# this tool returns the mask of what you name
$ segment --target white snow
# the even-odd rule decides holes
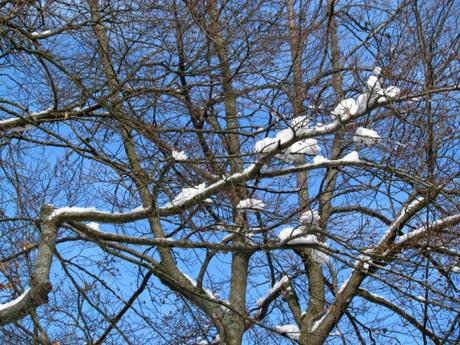
[[[314,244],[319,243],[319,242],[316,236],[310,234],[305,236],[299,237],[289,241],[288,244]]]
[[[240,200],[240,201],[237,206],[237,209],[257,209],[262,210],[265,206],[265,204],[260,200],[252,198],[247,198],[249,199]]]
[[[347,119],[350,116],[355,115],[358,111],[358,106],[354,99],[350,98],[349,98],[340,102],[331,113],[332,117],[335,118],[339,118],[343,120]]]
[[[308,126],[309,120],[307,116],[303,115],[301,116],[297,116],[291,121],[291,125],[296,131],[303,128]]]
[[[2,125],[9,124],[9,123],[17,121],[20,118],[7,118],[9,119],[4,119],[0,121],[0,125]]]
[[[361,254],[358,257],[358,258],[355,263],[355,267],[357,267],[357,265],[363,262],[364,262],[363,268],[366,272],[369,268],[369,262],[371,261],[371,257],[367,255]]]
[[[295,229],[291,227],[287,227],[280,231],[278,238],[281,240],[279,241],[283,241],[290,237],[295,236],[299,234],[303,233],[303,229],[297,228]]]
[[[356,143],[361,143],[367,146],[370,146],[376,144],[380,141],[380,137],[376,131],[362,127],[359,127],[356,131],[353,140]]]
[[[184,161],[188,159],[188,155],[183,151],[178,152],[178,151],[173,150],[172,153],[173,158],[177,161]]]
[[[206,187],[206,186],[205,182],[194,187],[188,188],[183,188],[181,192],[172,200],[171,204],[175,206],[184,202],[185,201],[190,199],[202,192],[203,192]],[[169,203],[168,206],[170,205]]]
[[[326,317],[328,315],[329,311],[328,309],[327,311],[319,320],[315,321],[312,327],[312,330],[310,331],[314,332],[316,329],[322,322]]]
[[[291,128],[287,128],[283,130],[282,130],[276,134],[275,139],[281,143],[279,144],[283,144],[291,140],[294,136],[294,132]]]
[[[381,75],[381,67],[376,66],[373,71],[374,75],[378,77],[379,76]]]
[[[313,163],[318,164],[330,161],[328,159],[320,155],[315,155],[317,156],[313,157]]]
[[[357,151],[352,151],[352,152],[348,154],[341,158],[342,161],[349,162],[358,162],[360,161],[359,154]]]
[[[287,151],[288,154],[299,154],[310,155],[314,155],[318,154],[321,150],[320,146],[318,144],[316,139],[310,138],[311,139],[306,139],[295,143],[288,148]]]
[[[142,206],[139,206],[135,208],[130,211],[131,212],[137,212],[144,211],[147,209]]]
[[[329,260],[329,255],[321,251],[316,249],[312,249],[311,253],[313,261],[320,264],[327,264]]]
[[[390,86],[384,90],[380,91],[379,90],[379,95],[383,96],[381,97],[379,97],[378,102],[381,103],[388,101],[388,100],[396,98],[400,93],[401,91],[399,87],[395,86]]]
[[[90,222],[85,225],[87,226],[94,230],[99,231],[100,229],[100,224],[96,222]]]
[[[460,266],[455,266],[451,268],[451,271],[455,273],[460,273]]]
[[[63,207],[61,208],[55,209],[49,217],[52,218],[59,215],[63,213],[68,213],[77,214],[89,212],[98,212],[98,210],[97,209],[93,207],[89,208],[75,207]]]
[[[294,340],[299,340],[300,334],[300,330],[298,326],[294,324],[289,324],[285,325],[279,325],[275,327],[275,330],[280,333],[285,335]]]
[[[34,116],[47,114],[54,109],[52,106],[44,110],[37,112],[32,112],[30,115]]]
[[[50,30],[44,30],[46,31],[39,32],[35,31],[31,33],[31,36],[36,37],[45,36],[50,34],[53,32]]]
[[[370,91],[374,94],[376,94],[380,93],[382,89],[379,81],[377,76],[373,75],[374,76],[370,76],[367,81],[367,85],[369,90]]]
[[[265,153],[270,152],[277,148],[278,144],[278,140],[274,138],[270,138],[268,137],[261,140],[257,141],[255,145],[254,146],[254,150],[252,150],[256,153]]]
[[[29,293],[30,289],[31,288],[28,288],[19,296],[15,299],[9,302],[2,304],[0,304],[0,311],[2,311],[15,305],[22,301],[27,295]]]
[[[361,113],[365,111],[367,109],[368,105],[371,105],[371,103],[369,99],[369,93],[365,92],[367,93],[360,94],[358,97],[356,102],[358,107],[358,112]]]
[[[300,217],[300,220],[302,224],[311,224],[318,225],[320,220],[320,216],[317,210],[307,210],[303,212]]]
[[[265,296],[265,297],[260,298],[256,301],[256,305],[259,307],[261,307],[265,302],[268,299],[274,294],[278,292],[282,287],[285,284],[289,282],[289,277],[285,275],[279,280],[273,286],[267,293]]]
[[[304,234],[306,230],[305,229],[301,227],[297,228],[288,227],[284,229],[279,233],[278,237],[280,241],[284,241],[292,237],[296,237],[295,238],[289,241],[288,244],[314,244],[319,243],[319,242],[316,236],[311,234],[305,234],[305,236],[299,236],[303,234]]]
[[[350,275],[342,284],[337,293],[338,294],[339,294],[344,290],[348,283],[351,277],[351,273]]]

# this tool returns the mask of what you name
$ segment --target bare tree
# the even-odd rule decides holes
[[[459,127],[460,53],[458,1],[257,1],[122,1],[90,0],[84,1],[14,1],[1,3],[0,127],[1,199],[0,331],[7,344],[257,344],[413,343],[456,344],[460,342],[459,283]]]

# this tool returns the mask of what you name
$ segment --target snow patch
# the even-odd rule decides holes
[[[89,208],[75,207],[64,207],[56,209],[55,209],[49,217],[50,218],[56,217],[57,216],[63,213],[67,213],[78,214],[90,212],[98,212],[98,210],[97,209],[93,207]]]
[[[307,210],[301,214],[300,219],[301,223],[304,224],[309,224],[318,225],[320,220],[320,216],[317,210]]]
[[[282,287],[283,285],[288,283],[289,281],[289,277],[285,275],[279,280],[273,286],[267,293],[265,297],[260,298],[256,301],[256,305],[259,307],[261,307],[265,302],[268,299],[274,294],[278,292]]]
[[[341,158],[342,161],[349,162],[358,162],[360,161],[359,154],[357,151],[352,151],[352,152],[348,154]]]
[[[369,146],[379,143],[380,139],[380,137],[376,131],[362,127],[359,127],[356,131],[354,136],[353,137],[353,141],[356,143],[360,143]]]
[[[379,94],[382,90],[382,88],[377,76],[373,75],[374,76],[370,76],[367,81],[367,86],[370,92],[374,94]]]
[[[294,136],[294,132],[291,128],[287,128],[287,129],[282,130],[276,134],[275,139],[281,143],[279,144],[283,144],[291,140]]]
[[[277,148],[278,144],[278,140],[274,138],[270,138],[268,137],[261,140],[257,141],[254,147],[253,151],[256,153],[267,153],[272,151]]]
[[[0,304],[0,311],[2,311],[11,307],[19,303],[26,297],[30,290],[30,288],[28,288],[18,297],[15,299],[9,302],[2,304]]]
[[[314,244],[319,243],[319,242],[316,236],[311,234],[305,235],[306,236],[302,236],[300,235],[305,234],[305,229],[303,228],[297,228],[287,227],[280,232],[278,236],[279,240],[282,241],[288,240],[290,238],[295,237],[295,238],[289,241],[288,244]]]
[[[330,161],[326,158],[320,155],[315,155],[317,156],[313,157],[313,163],[318,164],[325,163],[323,162],[327,162]]]
[[[316,139],[310,138],[311,139],[306,139],[295,143],[288,148],[286,152],[288,153],[286,154],[295,154],[314,155],[318,154],[321,150],[321,149]]]
[[[311,330],[313,333],[322,322],[325,319],[329,312],[329,310],[327,310],[327,311],[319,320],[315,321],[312,327],[312,330]]]
[[[34,37],[46,36],[52,34],[52,31],[50,30],[44,30],[46,31],[39,32],[35,31],[31,33],[31,36]]]
[[[173,150],[172,153],[172,157],[177,161],[186,161],[188,159],[188,155],[183,151],[178,152],[178,151]]]
[[[331,113],[331,114],[334,119],[339,118],[342,120],[345,120],[354,115],[358,112],[358,106],[354,99],[350,98],[349,98],[340,102]]]
[[[176,206],[186,201],[191,199],[205,190],[207,184],[203,183],[194,187],[188,188],[183,188],[181,192],[174,198],[170,204],[167,204],[167,206]]]
[[[290,338],[294,340],[299,340],[300,336],[300,330],[298,326],[294,324],[288,324],[286,325],[279,325],[275,327],[275,330],[280,333],[285,335]]]
[[[87,226],[94,230],[99,231],[100,229],[100,224],[96,222],[90,222],[85,225]]]
[[[237,206],[237,209],[256,209],[263,210],[265,206],[265,204],[260,200],[252,198],[247,198],[249,199],[240,200],[240,201]]]

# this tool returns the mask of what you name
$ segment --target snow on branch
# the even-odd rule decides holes
[[[316,244],[320,243],[316,236],[311,234],[306,234],[306,229],[303,227],[293,228],[288,226],[279,233],[278,237],[281,242],[286,241],[290,244]]]
[[[202,183],[194,187],[187,188],[183,188],[181,192],[173,199],[171,203],[169,203],[164,207],[172,206],[176,206],[181,205],[184,201],[189,200],[193,198],[204,191],[206,187],[206,183]]]
[[[424,237],[430,235],[431,233],[439,231],[447,227],[456,225],[460,223],[460,214],[450,216],[434,221],[427,225],[422,226],[411,232],[400,237],[398,243],[398,244],[403,245],[408,242],[417,238]]]
[[[172,153],[172,157],[177,161],[186,161],[188,159],[188,155],[183,151],[177,151],[173,150]]]
[[[48,217],[52,210],[51,205],[43,205],[40,213],[41,227],[41,236],[38,248],[38,252],[35,259],[32,276],[30,280],[30,288],[14,300],[0,305],[0,325],[10,323],[21,319],[28,314],[35,310],[35,308],[47,302],[48,300],[48,294],[52,288],[49,277],[53,255],[53,249],[57,233],[56,226],[48,221]]]
[[[282,289],[284,289],[290,281],[289,276],[285,275],[278,281],[277,281],[267,293],[264,297],[257,299],[256,304],[259,308],[261,308],[268,303],[269,303],[277,297]]]
[[[0,312],[10,309],[21,303],[21,301],[23,301],[29,293],[30,292],[30,288],[28,288],[18,297],[15,299],[9,302],[2,304],[0,304]]]
[[[237,206],[237,209],[244,210],[250,209],[259,210],[263,210],[265,206],[265,204],[260,200],[252,198],[247,198],[249,199],[240,200]]]
[[[365,145],[366,146],[371,146],[380,142],[380,137],[376,131],[362,127],[359,127],[356,131],[355,135],[353,137],[353,141],[356,143],[360,143]]]
[[[286,325],[279,325],[275,327],[275,330],[281,334],[285,335],[286,336],[291,339],[298,341],[300,337],[300,330],[298,326],[294,324],[288,324]]]

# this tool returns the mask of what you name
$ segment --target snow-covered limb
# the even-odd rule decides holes
[[[289,240],[287,244],[315,244],[319,242],[316,236],[311,234],[306,234],[306,229],[302,227],[295,228],[295,229],[291,227],[287,227],[279,233],[278,237],[281,241],[285,241]],[[292,238],[292,240],[288,239]]]
[[[100,229],[100,224],[96,222],[90,222],[87,224],[86,225],[96,231],[99,231]]]
[[[360,161],[359,154],[357,151],[353,151],[341,158],[340,159],[341,161],[348,162],[358,162]]]
[[[318,327],[319,326],[320,326],[323,321],[327,316],[329,312],[329,309],[327,309],[326,311],[325,309],[323,316],[319,319],[314,322],[311,329],[311,332],[315,332]]]
[[[300,220],[302,224],[307,224],[318,225],[320,221],[320,216],[317,210],[307,210],[303,212],[300,217]]]
[[[254,146],[254,152],[257,153],[267,153],[272,151],[276,149],[278,145],[278,140],[274,138],[270,138],[268,137],[258,141]]]
[[[202,288],[202,289],[210,299],[216,300],[218,298],[217,294],[206,288]],[[197,281],[185,273],[183,272],[181,272],[187,280],[191,283],[193,287],[197,288]]]
[[[300,330],[298,326],[294,324],[288,324],[286,325],[279,325],[275,327],[275,330],[280,333],[285,335],[291,339],[298,341],[300,337]]]
[[[300,141],[299,141],[290,146],[286,151],[287,154],[294,154],[313,155],[313,156],[317,154],[321,151],[321,149],[316,139],[310,138],[311,139],[307,139]]]
[[[31,113],[21,116],[0,120],[0,131],[10,130],[17,131],[22,131],[31,129],[35,128],[38,124],[47,122],[51,121],[55,121],[66,120],[73,117],[80,117],[84,115],[90,114],[102,107],[98,104],[85,108],[87,109],[81,110],[83,109],[68,111],[56,111],[51,108],[46,109],[42,111]]]
[[[376,144],[380,141],[380,137],[376,131],[362,127],[359,127],[356,131],[355,136],[354,134],[353,141],[356,143],[361,143],[367,146],[370,146]]]
[[[248,209],[254,209],[263,210],[265,206],[265,204],[260,200],[253,198],[247,198],[249,199],[240,200],[240,201],[237,206],[237,209],[245,210]]]
[[[352,116],[358,113],[359,107],[355,100],[351,98],[349,98],[340,102],[334,109],[331,113],[332,117],[335,119],[339,119],[343,121],[348,119]]]
[[[450,216],[434,221],[427,225],[422,226],[411,232],[400,237],[398,243],[399,245],[403,245],[417,238],[424,237],[441,230],[447,227],[456,225],[460,223],[460,214]]]
[[[21,319],[41,305],[48,301],[48,293],[51,291],[52,287],[49,281],[49,275],[53,256],[54,244],[57,233],[56,226],[47,220],[49,215],[53,209],[48,205],[44,205],[41,210],[40,216],[41,224],[41,236],[35,261],[32,276],[29,283],[31,287],[13,301],[2,304],[0,308],[0,325],[10,323]]]
[[[395,219],[388,228],[384,235],[382,237],[377,247],[388,241],[395,236],[402,227],[423,205],[425,201],[423,197],[417,197],[401,209],[401,210]]]
[[[286,287],[290,280],[288,276],[284,275],[280,280],[276,282],[273,286],[267,293],[264,297],[260,298],[256,301],[256,304],[259,308],[263,306],[267,303],[268,303],[278,296],[280,291],[284,288]]]
[[[10,308],[12,308],[17,305],[21,303],[29,293],[30,292],[30,288],[29,288],[25,290],[20,296],[13,300],[0,305],[0,312],[1,312]]]
[[[172,153],[172,157],[177,161],[186,161],[188,158],[187,154],[183,151],[178,152],[178,151],[173,150]]]
[[[53,33],[53,31],[49,30],[45,30],[40,32],[36,31],[32,32],[31,35],[32,37],[37,38],[45,38],[51,36]]]
[[[206,187],[206,183],[202,183],[194,187],[188,188],[183,188],[181,192],[172,200],[172,202],[165,205],[166,207],[171,206],[179,205],[185,200],[186,200],[190,199],[203,192]]]
[[[317,156],[313,157],[313,163],[315,164],[319,164],[330,161],[326,158],[320,155],[315,155]]]

